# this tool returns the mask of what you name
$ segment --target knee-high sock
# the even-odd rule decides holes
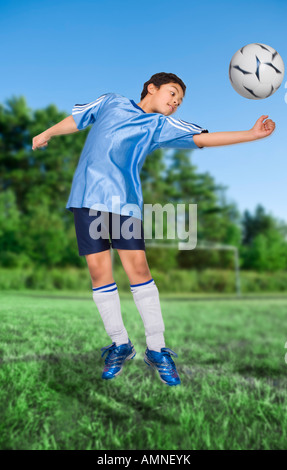
[[[152,277],[152,279],[144,283],[134,285],[130,285],[131,290],[136,305],[144,324],[147,346],[151,350],[161,352],[161,348],[165,347],[164,334],[163,336],[164,328],[164,324],[161,311],[158,289]]]
[[[117,346],[128,343],[128,334],[124,326],[121,313],[121,309],[119,296],[117,286],[115,282],[111,284],[105,285],[97,288],[93,288],[93,298],[99,311],[101,317],[103,321],[106,332]]]

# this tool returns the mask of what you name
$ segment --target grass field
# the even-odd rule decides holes
[[[0,297],[1,324],[0,343],[1,382],[0,403],[0,449],[19,449],[46,450],[59,449],[132,450],[267,449],[287,449],[287,365],[285,361],[287,336],[286,321],[287,299],[203,300],[174,299],[160,296],[165,326],[166,345],[179,355],[174,359],[183,384],[178,387],[168,387],[144,364],[143,357],[146,346],[143,325],[131,295],[120,295],[124,322],[137,352],[136,357],[127,363],[121,375],[110,381],[103,381],[101,377],[104,361],[101,357],[100,348],[111,344],[90,292],[85,296],[69,292],[53,293],[50,298],[48,292],[3,292]]]

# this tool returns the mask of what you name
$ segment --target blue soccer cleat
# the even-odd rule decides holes
[[[144,360],[146,364],[150,367],[152,367],[159,372],[160,380],[164,383],[170,386],[179,385],[181,382],[171,355],[178,357],[175,352],[168,348],[161,348],[161,352],[152,351],[147,348],[145,353]]]
[[[108,353],[107,357],[105,359],[105,365],[102,376],[103,379],[111,379],[117,376],[121,373],[125,360],[133,359],[136,354],[134,347],[129,339],[128,343],[117,346],[115,342],[108,346],[100,349],[103,351],[101,357]]]

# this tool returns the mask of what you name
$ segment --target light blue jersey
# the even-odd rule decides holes
[[[81,130],[92,124],[91,128],[84,145],[73,179],[70,195],[66,207],[69,211],[73,207],[87,207],[96,210],[104,210],[118,214],[136,217],[142,219],[142,210],[143,200],[140,176],[141,169],[147,156],[157,148],[170,148],[189,149],[200,148],[194,143],[193,135],[208,131],[200,126],[158,113],[146,113],[133,101],[119,94],[113,93],[102,94],[96,101],[85,104],[76,104],[71,111],[78,129]]]

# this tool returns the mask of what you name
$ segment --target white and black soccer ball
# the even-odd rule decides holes
[[[263,99],[272,95],[281,85],[284,75],[284,64],[282,59],[278,52],[273,48],[264,44],[256,43],[251,43],[238,50],[233,56],[230,62],[229,69],[229,77],[231,84],[237,93],[246,98],[253,99]]]

